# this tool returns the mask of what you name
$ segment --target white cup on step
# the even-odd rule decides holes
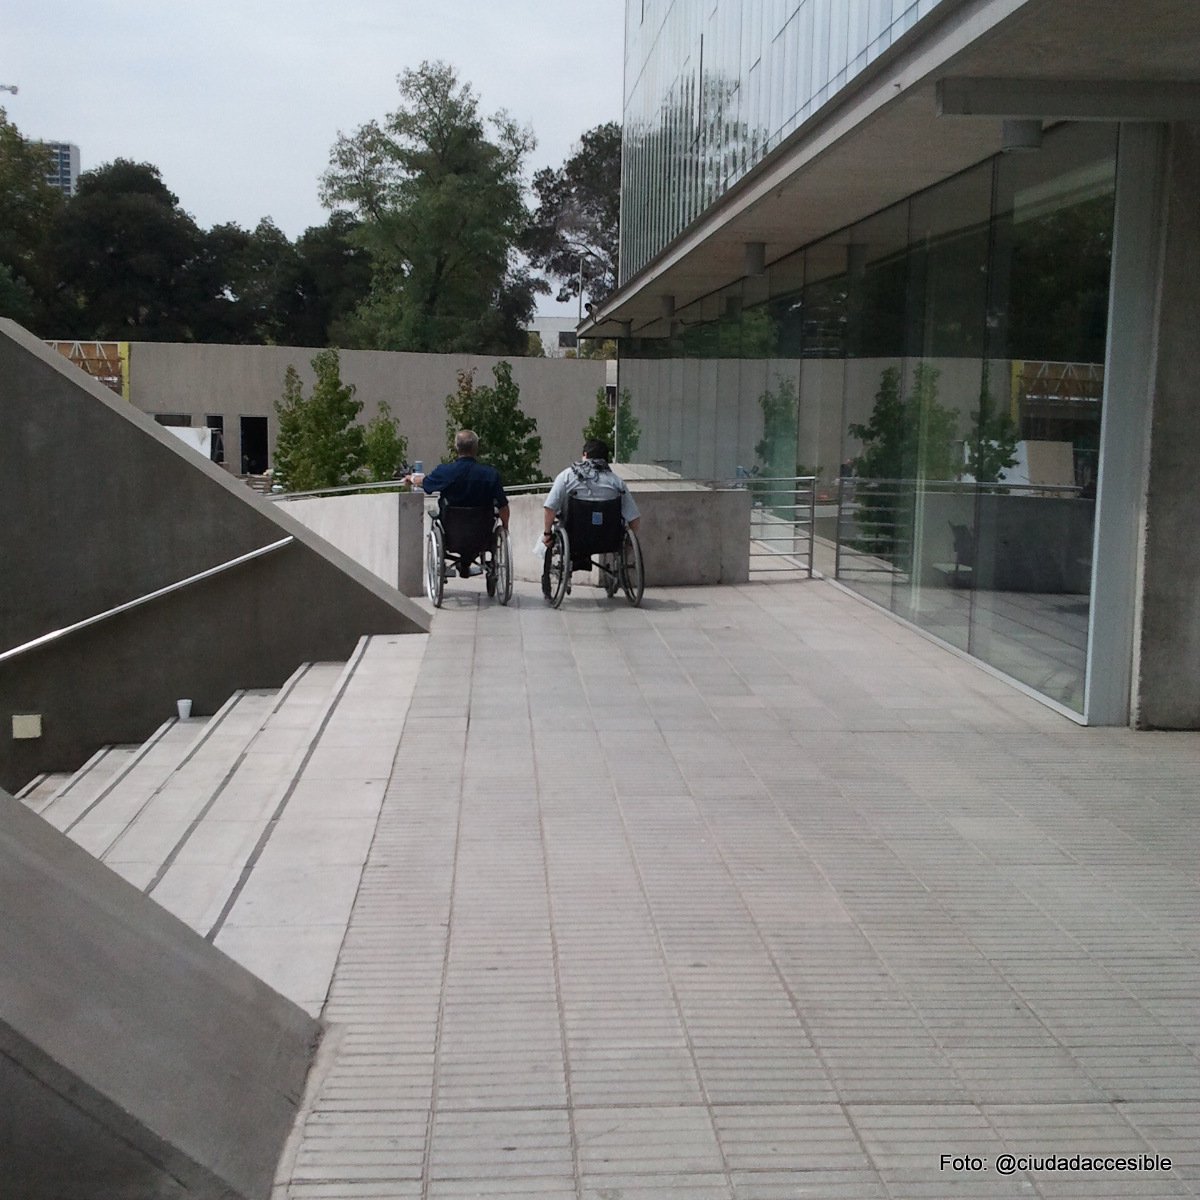
[[[191,717],[192,699],[179,699],[177,702],[177,709],[179,720],[185,720]]]

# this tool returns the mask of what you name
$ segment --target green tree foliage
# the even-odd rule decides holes
[[[869,422],[850,424],[849,433],[863,442],[863,450],[851,463],[860,479],[886,481],[882,484],[861,486],[858,492],[860,537],[855,541],[859,548],[886,557],[902,570],[908,567],[911,548],[907,531],[911,518],[911,489],[899,487],[898,480],[950,480],[958,477],[962,464],[957,452],[957,413],[937,402],[938,370],[922,361],[915,365],[912,387],[907,398],[901,396],[901,376],[898,366],[884,369]]]
[[[339,356],[337,350],[324,350],[310,360],[316,379],[310,396],[305,397],[301,377],[292,365],[286,369],[283,398],[274,403],[279,425],[274,460],[275,481],[289,491],[305,491],[341,486],[356,481],[365,461],[365,430],[356,422],[363,403],[354,398],[355,387],[341,382]]]
[[[558,301],[565,301],[580,294],[581,275],[583,291],[594,300],[603,300],[617,285],[621,160],[621,125],[611,121],[585,132],[575,153],[558,169],[545,168],[535,173],[532,186],[538,202],[526,236],[525,248],[532,263],[559,280]]]
[[[547,288],[516,262],[515,251],[527,220],[522,187],[522,163],[535,142],[502,111],[486,122],[470,85],[460,85],[454,70],[443,62],[424,63],[398,77],[402,104],[381,123],[371,122],[336,141],[322,184],[322,200],[330,207],[346,207],[361,219],[358,237],[371,254],[373,267],[370,296],[359,309],[354,332],[361,344],[376,348],[437,352],[524,353],[536,292]]]
[[[763,436],[755,445],[756,473],[768,479],[790,478],[796,475],[799,404],[795,380],[779,373],[774,390],[769,387],[760,394],[759,403],[763,416]]]
[[[201,232],[163,182],[156,166],[119,159],[80,176],[77,192],[64,209],[55,231],[55,262],[69,299],[63,335],[86,338],[181,341],[195,340],[196,313],[205,293]]]
[[[616,410],[614,452],[617,461],[627,463],[632,461],[640,442],[641,427],[632,410],[632,398],[628,389],[621,389]]]
[[[408,445],[407,438],[399,434],[397,420],[391,416],[390,408],[384,401],[379,404],[380,412],[367,424],[364,435],[364,456],[363,467],[368,481],[379,482],[390,480],[398,476],[401,466],[407,462]]]
[[[796,383],[792,378],[778,373],[774,389],[768,386],[758,398],[763,417],[763,434],[755,446],[756,460],[749,488],[766,506],[778,506],[781,516],[792,516],[790,507],[794,502],[795,491],[779,481],[793,479],[797,474],[797,449],[799,404]]]
[[[999,480],[1001,473],[1016,463],[1016,446],[1020,436],[1018,428],[1008,413],[996,404],[990,393],[988,364],[985,362],[978,406],[972,416],[972,429],[967,438],[966,445],[967,456],[966,471],[979,483],[993,483]]]
[[[296,241],[299,303],[293,313],[290,344],[309,346],[349,345],[348,325],[358,307],[369,296],[372,274],[371,258],[359,235],[360,221],[347,211],[332,212],[325,225],[309,227]]]
[[[46,182],[49,163],[47,151],[36,143],[28,141],[8,119],[4,109],[0,107],[0,316],[8,316],[27,324],[40,320],[52,298],[55,278],[48,254],[53,229],[63,206],[63,197],[59,191]]]
[[[606,389],[601,387],[596,392],[596,407],[582,431],[582,443],[595,439],[603,440],[610,447],[614,446],[615,422],[615,410],[609,406]]]
[[[640,442],[641,427],[632,410],[632,398],[628,389],[621,389],[616,406],[610,406],[605,388],[599,388],[596,395],[596,407],[583,431],[583,442],[596,438],[602,440],[611,448],[614,460],[620,462],[631,462]]]
[[[863,443],[862,451],[853,461],[855,473],[862,478],[897,480],[905,479],[948,480],[959,476],[961,462],[956,455],[957,413],[937,401],[939,370],[922,361],[914,367],[912,388],[907,398],[901,395],[899,367],[888,367],[883,371],[872,414],[867,424],[852,423],[848,432]]]
[[[537,421],[525,415],[519,405],[519,387],[512,377],[511,363],[502,360],[493,367],[494,386],[475,385],[473,370],[457,372],[457,391],[446,399],[448,453],[454,455],[454,438],[457,431],[464,428],[474,430],[480,438],[480,459],[498,470],[504,483],[511,486],[540,482],[543,478],[540,470],[541,438],[537,434]]]
[[[612,360],[617,358],[616,343],[614,339],[604,339],[588,338],[581,339],[576,351],[567,351],[566,357],[576,357],[589,360]]]

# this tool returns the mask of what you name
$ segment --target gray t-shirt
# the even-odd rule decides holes
[[[622,516],[627,523],[639,517],[639,510],[625,483],[606,463],[585,458],[562,471],[555,479],[543,506],[561,514],[568,495],[577,495],[583,499],[600,501],[620,497]]]

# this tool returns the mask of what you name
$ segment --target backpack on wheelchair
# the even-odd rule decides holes
[[[597,569],[606,593],[611,599],[621,587],[631,605],[640,605],[645,590],[641,549],[635,532],[626,525],[621,514],[621,499],[591,500],[570,496],[551,530],[552,541],[546,552],[547,560],[543,582],[547,600],[556,609],[571,590],[571,575],[573,571]]]

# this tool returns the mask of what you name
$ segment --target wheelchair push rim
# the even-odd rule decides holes
[[[635,607],[640,605],[644,594],[644,576],[642,555],[637,535],[632,529],[626,528],[620,557],[620,581],[629,603]]]
[[[444,588],[443,545],[441,531],[435,521],[428,531],[426,537],[426,551],[425,574],[426,592],[434,607],[439,608],[442,603]]]
[[[495,592],[501,605],[507,605],[511,599],[513,588],[513,580],[510,536],[508,530],[501,526],[497,529],[493,558],[495,582],[488,594]]]
[[[546,598],[553,608],[560,607],[569,589],[570,571],[570,552],[569,541],[566,531],[557,524],[552,531],[552,544],[547,550],[549,561],[550,594]]]

